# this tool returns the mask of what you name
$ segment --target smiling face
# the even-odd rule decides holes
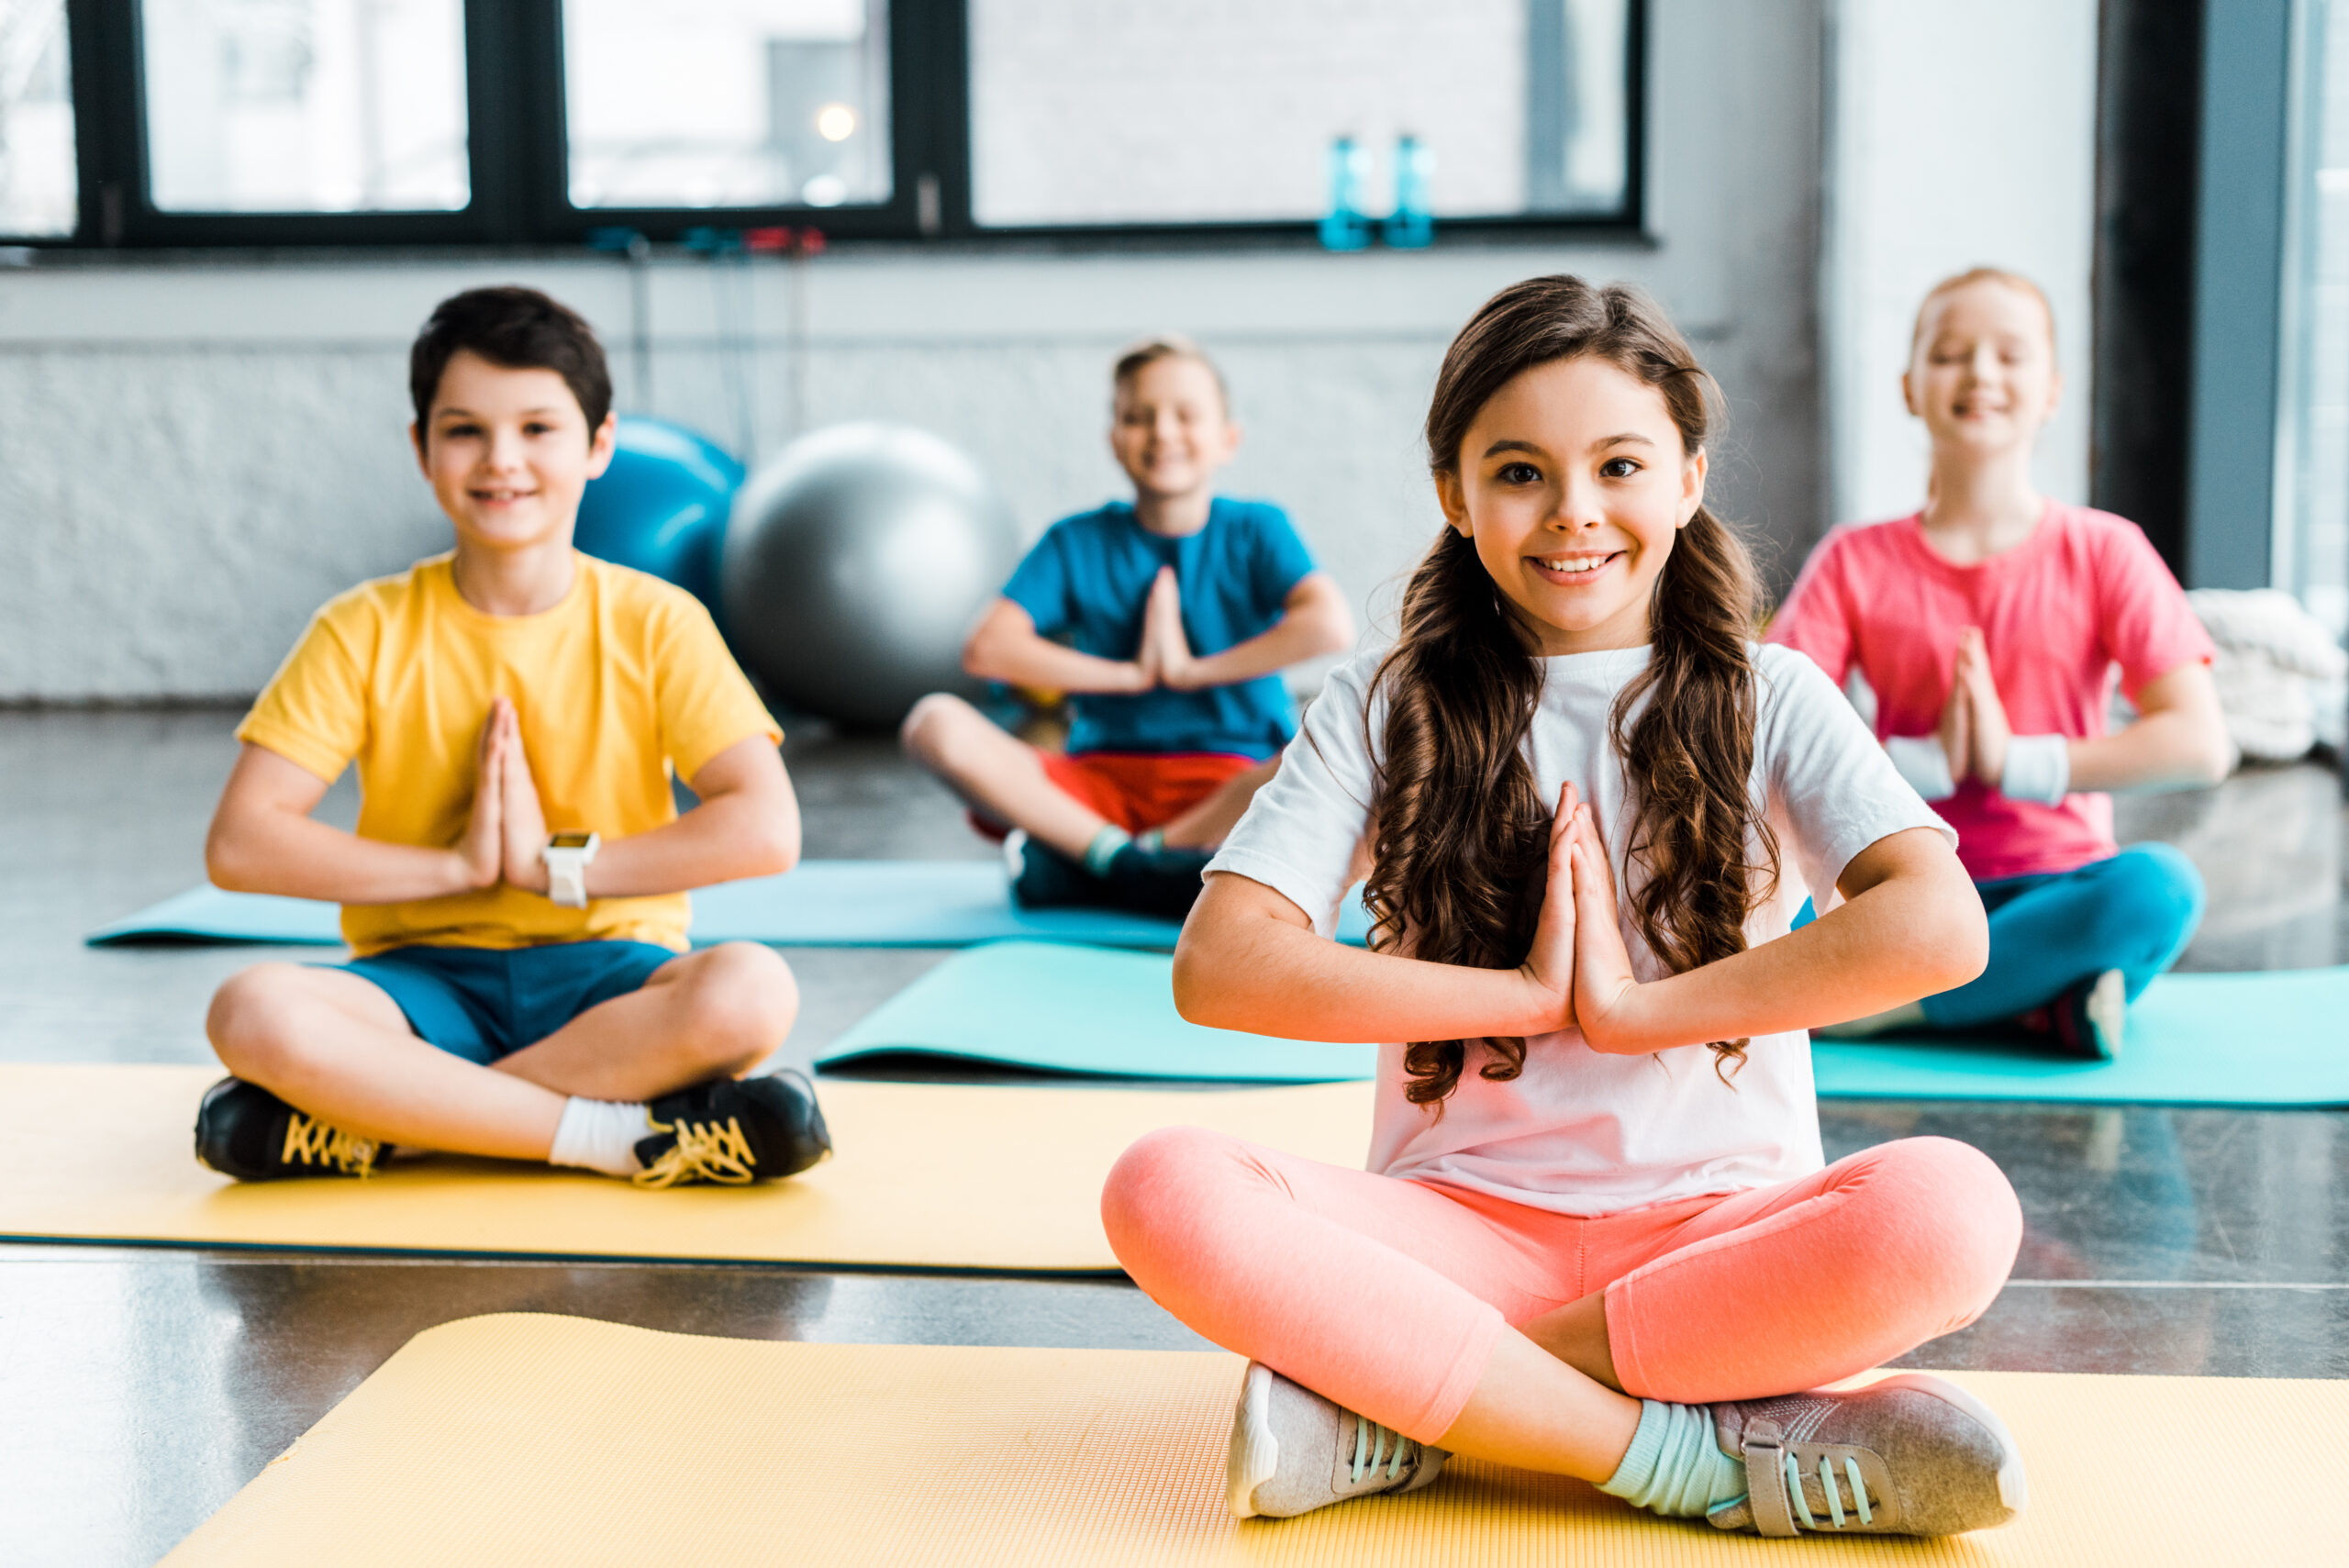
[[[1923,419],[1936,449],[1954,448],[1984,458],[2028,449],[2056,406],[2062,382],[2054,363],[2052,324],[2043,303],[2030,291],[1991,277],[1956,286],[1925,303],[1902,386],[1910,413]]]
[[[617,422],[611,416],[591,432],[578,401],[561,374],[551,369],[505,367],[462,350],[446,364],[425,426],[413,428],[420,466],[464,545],[504,552],[569,540],[585,483],[604,473],[611,459]]]
[[[1650,640],[1648,613],[1653,589],[1677,534],[1701,504],[1707,464],[1703,451],[1688,452],[1660,392],[1604,360],[1584,356],[1536,366],[1508,382],[1474,417],[1451,472],[1437,473],[1438,495],[1450,526],[1474,543],[1477,555],[1542,655],[1642,646]]]
[[[1110,439],[1115,458],[1141,495],[1160,501],[1178,499],[1203,490],[1236,450],[1241,432],[1229,417],[1222,391],[1212,370],[1196,359],[1174,353],[1143,364],[1116,388]]]

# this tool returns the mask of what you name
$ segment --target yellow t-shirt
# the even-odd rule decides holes
[[[726,649],[706,610],[687,593],[647,574],[577,554],[573,587],[555,607],[529,617],[491,617],[468,605],[455,588],[450,554],[343,593],[323,607],[236,732],[330,783],[355,760],[362,796],[357,833],[381,841],[453,847],[469,821],[478,735],[495,695],[512,700],[550,831],[595,831],[610,840],[642,833],[675,818],[670,769],[689,779],[721,751],[756,734],[779,741],[782,733]],[[586,940],[636,940],[685,950],[690,913],[686,894],[592,900],[585,909],[561,908],[543,896],[502,884],[483,891],[393,905],[345,905],[340,920],[345,940],[362,956],[408,944],[508,948]]]

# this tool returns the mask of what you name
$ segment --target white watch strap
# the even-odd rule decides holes
[[[1947,755],[1937,737],[1889,737],[1884,743],[1888,758],[1905,780],[1928,802],[1948,798],[1955,793],[1956,785],[1948,764]]]
[[[601,845],[599,836],[590,833],[584,845],[558,845],[550,843],[541,850],[541,860],[549,874],[548,896],[551,902],[562,907],[584,908],[589,902],[584,884],[585,870],[594,861]]]
[[[2068,738],[2061,735],[2011,736],[2000,778],[2000,793],[2012,799],[2032,801],[2051,806],[2059,805],[2069,792]]]
[[[549,874],[549,899],[557,906],[573,908],[584,908],[587,903],[584,887],[585,856],[580,849],[551,849],[545,851],[544,860]]]

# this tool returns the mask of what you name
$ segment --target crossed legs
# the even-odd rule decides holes
[[[968,703],[950,694],[931,694],[917,703],[901,728],[901,740],[908,755],[941,779],[975,810],[1030,836],[1072,860],[1080,860],[1108,819],[1052,780],[1037,750],[1004,731]],[[1219,845],[1242,814],[1256,790],[1271,778],[1279,762],[1275,756],[1234,776],[1187,810],[1158,827],[1168,848],[1204,849]]]
[[[419,1039],[387,993],[351,972],[270,962],[241,971],[217,992],[206,1019],[206,1033],[227,1070],[314,1116],[358,1136],[407,1147],[532,1161],[547,1159],[567,1097],[645,1101],[715,1077],[741,1075],[769,1055],[787,1034],[797,1010],[796,983],[780,955],[752,944],[730,943],[679,956],[658,968],[640,989],[587,1008],[551,1034],[489,1066],[477,1065]]]
[[[1638,1396],[1695,1404],[1790,1393],[1847,1376],[1973,1320],[2001,1287],[2020,1240],[2021,1214],[2001,1173],[1978,1151],[1944,1139],[1913,1139],[1864,1151],[1798,1182],[1591,1219],[1556,1215],[1486,1196],[1328,1166],[1195,1129],[1168,1129],[1140,1140],[1117,1164],[1103,1195],[1103,1221],[1121,1263],[1154,1299],[1204,1335],[1410,1439],[1526,1468],[1605,1480],[1620,1461],[1641,1415]]]

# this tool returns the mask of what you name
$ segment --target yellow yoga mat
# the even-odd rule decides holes
[[[821,1082],[818,1089],[837,1152],[800,1177],[750,1186],[646,1191],[602,1175],[448,1156],[399,1163],[367,1180],[317,1178],[241,1185],[198,1166],[192,1155],[195,1108],[218,1070],[197,1067],[0,1065],[0,1103],[10,1106],[9,1133],[0,1140],[0,1238],[163,1241],[189,1244],[727,1260],[1073,1272],[1117,1269],[1097,1218],[1097,1196],[1111,1162],[1135,1139],[1162,1125],[1200,1125],[1335,1163],[1360,1165],[1368,1145],[1371,1099],[1366,1083],[1211,1092]]]
[[[2002,1413],[2024,1451],[2032,1500],[2016,1525],[1961,1538],[1764,1541],[1639,1514],[1578,1483],[1457,1460],[1426,1493],[1353,1503],[1289,1521],[1232,1521],[1222,1500],[1224,1451],[1241,1362],[1225,1354],[807,1344],[695,1338],[560,1317],[509,1315],[460,1320],[419,1334],[163,1561],[168,1568],[331,1561],[337,1568],[751,1563],[1306,1568],[1444,1564],[1679,1565],[1900,1564],[2159,1568],[2342,1562],[2336,1433],[2349,1421],[2349,1382],[1991,1373],[1956,1377]]]

